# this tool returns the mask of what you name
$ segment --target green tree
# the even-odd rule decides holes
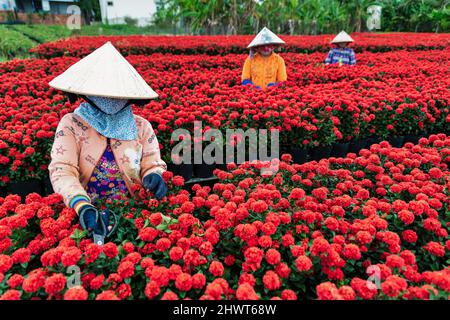
[[[86,24],[89,25],[92,20],[100,20],[101,16],[100,9],[99,1],[97,0],[79,0],[74,3],[80,7],[82,15]]]
[[[280,0],[276,1],[270,0],[159,0],[157,12],[155,16],[155,25],[185,25],[190,27],[193,32],[198,33],[217,34],[221,33],[234,34],[254,34],[265,25],[277,33],[306,34],[335,33],[343,29],[349,31],[366,31],[367,8],[371,5],[377,4],[382,6],[382,31],[428,31],[445,32],[449,30],[449,17],[448,0]]]

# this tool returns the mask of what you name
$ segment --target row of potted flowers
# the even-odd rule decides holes
[[[246,52],[246,48],[254,36],[250,35],[245,36],[240,35],[236,36],[116,36],[76,37],[39,45],[30,50],[40,57],[49,58],[60,56],[74,56],[81,57],[88,54],[108,41],[112,42],[124,55],[151,54],[156,52],[165,53],[197,55],[195,54],[224,55],[231,53],[241,53]],[[442,49],[448,46],[450,38],[448,34],[418,33],[385,33],[381,34],[365,33],[351,33],[355,41],[351,46],[358,52],[366,51],[377,52],[382,52],[407,49],[412,50],[419,50]],[[325,52],[330,49],[330,42],[335,35],[318,35],[314,36],[302,35],[294,36],[284,35],[280,36],[288,44],[281,50],[290,52],[309,53],[318,51]]]
[[[280,133],[280,144],[292,146],[294,154],[325,148],[323,156],[327,156],[332,145],[340,150],[341,155],[345,154],[345,147],[356,144],[356,150],[369,139],[376,141],[391,139],[392,144],[397,145],[402,137],[412,141],[426,134],[448,131],[450,119],[449,110],[448,69],[444,62],[450,58],[448,49],[422,52],[362,53],[358,67],[342,68],[334,66],[320,67],[320,55],[286,54],[285,59],[289,69],[289,79],[284,86],[263,91],[240,85],[240,66],[245,59],[245,55],[230,55],[223,57],[196,58],[177,55],[128,56],[129,60],[159,94],[160,98],[141,108],[135,108],[134,112],[149,120],[156,131],[164,161],[171,163],[170,153],[175,143],[172,134],[175,129],[183,128],[192,133],[194,121],[202,121],[203,130],[216,127],[223,132],[227,129],[278,129]],[[75,109],[78,105],[69,103],[66,97],[48,87],[47,82],[78,59],[66,57],[47,60],[16,60],[1,64],[0,87],[0,184],[32,178],[45,179],[54,132],[61,117]]]
[[[174,300],[179,299],[237,299],[241,300],[258,299],[448,299],[450,295],[450,239],[448,233],[450,200],[450,137],[440,134],[420,139],[418,144],[407,143],[403,148],[393,148],[386,142],[376,144],[356,155],[294,165],[290,155],[283,155],[279,161],[246,163],[239,166],[230,163],[226,169],[214,172],[221,180],[212,187],[194,186],[192,196],[183,188],[184,179],[167,172],[163,176],[170,189],[168,196],[160,201],[136,185],[137,198],[121,202],[108,201],[96,203],[99,209],[109,208],[120,215],[118,232],[102,247],[97,246],[81,230],[74,210],[65,207],[60,196],[55,194],[43,198],[36,194],[28,195],[23,203],[19,196],[11,195],[0,199],[0,299],[65,299],[69,300],[154,299]]]

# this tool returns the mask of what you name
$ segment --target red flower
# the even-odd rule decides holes
[[[45,279],[44,275],[42,271],[38,269],[36,269],[36,270],[29,274],[24,280],[22,284],[22,287],[24,291],[28,293],[32,293],[36,292],[45,285]]]
[[[426,246],[423,247],[430,253],[435,256],[439,257],[443,257],[445,254],[445,247],[439,243],[438,242],[434,242],[430,241],[432,242],[428,242]]]
[[[267,203],[261,200],[257,200],[259,201],[252,202],[250,206],[250,209],[255,212],[257,213],[261,213],[267,210],[268,208],[268,207]]]
[[[239,285],[236,291],[236,298],[239,300],[259,300],[259,296],[256,293],[253,287],[248,283],[244,283]]]
[[[278,276],[275,272],[271,271],[268,271],[264,274],[263,279],[263,283],[265,288],[269,290],[276,290],[280,288],[281,284],[281,282]]]
[[[316,287],[316,289],[317,295],[319,300],[338,300],[340,297],[338,290],[335,285],[334,283],[329,282],[325,282],[320,284]]]
[[[145,294],[148,299],[153,299],[160,294],[160,286],[155,282],[157,281],[150,281],[146,286],[145,290]]]
[[[65,292],[64,296],[64,300],[87,300],[88,298],[88,293],[83,287],[77,286],[75,287],[70,288]]]
[[[275,249],[269,249],[266,253],[266,258],[267,262],[271,265],[276,265],[280,263],[281,259],[281,254]]]
[[[80,259],[82,254],[81,250],[75,247],[73,247],[64,251],[64,252],[61,257],[61,261],[63,265],[63,266],[67,267],[69,266],[76,265]]]
[[[194,274],[191,279],[192,281],[192,287],[195,289],[201,289],[205,286],[206,282],[206,279],[204,275],[200,273],[196,273],[198,274]]]
[[[150,279],[156,282],[160,287],[165,286],[167,286],[169,282],[169,271],[166,267],[158,266],[154,266],[151,271]]]
[[[130,253],[134,251],[135,249],[135,248],[134,244],[130,242],[126,242],[122,247],[125,252]]]
[[[9,278],[7,282],[8,286],[12,289],[14,289],[18,287],[22,284],[24,279],[22,275],[18,274],[14,274]],[[0,280],[2,280],[1,278]]]
[[[377,294],[377,289],[375,285],[369,281],[358,278],[353,278],[350,283],[351,287],[356,293],[357,295],[363,299],[369,300],[370,299],[374,298]]]
[[[8,290],[4,292],[3,295],[0,296],[0,300],[20,300],[21,294],[21,292],[17,290]]]
[[[399,219],[406,225],[412,224],[413,223],[415,218],[413,213],[408,210],[401,210],[398,214]]]
[[[5,273],[10,269],[13,264],[13,259],[10,257],[6,255],[0,254],[0,273]]]
[[[192,287],[192,280],[190,275],[186,273],[181,273],[176,277],[175,284],[176,288],[182,291],[189,291]]]
[[[118,249],[115,243],[109,242],[104,245],[102,249],[103,249],[103,252],[106,256],[107,257],[111,259],[112,258],[116,257],[118,254]]]
[[[31,253],[29,249],[25,248],[21,248],[17,250],[11,255],[11,257],[15,264],[24,263],[25,263],[29,262],[31,255]]]
[[[220,277],[222,276],[224,271],[224,267],[223,267],[222,263],[221,263],[217,261],[212,261],[209,268],[209,272],[216,277]]]
[[[286,289],[281,292],[281,298],[284,300],[297,300],[297,296],[295,292],[294,291],[289,289]]]
[[[381,285],[381,289],[383,293],[391,297],[396,297],[402,292],[406,290],[408,286],[407,281],[395,275],[392,276],[389,276]]]
[[[175,246],[169,252],[169,256],[172,261],[177,261],[183,258],[183,256],[184,252],[182,248]]]
[[[298,200],[303,200],[301,199],[305,198],[305,191],[303,189],[297,188],[293,188],[289,196],[289,199]]]
[[[390,255],[386,257],[386,265],[391,268],[402,268],[405,264],[405,262],[403,258],[399,256],[395,255]]]
[[[89,264],[95,261],[98,257],[102,251],[102,247],[99,246],[99,245],[92,243],[91,243],[87,245],[85,249],[84,256],[86,263]]]
[[[141,229],[139,233],[139,238],[143,241],[147,242],[151,242],[156,238],[159,233],[159,231],[155,229],[150,227],[146,227],[146,228]]]
[[[405,241],[410,243],[414,243],[418,240],[418,236],[417,235],[414,231],[410,230],[406,230],[402,232],[402,237],[404,240]]]
[[[343,286],[339,288],[338,292],[342,299],[347,300],[355,300],[356,296],[356,295],[353,289],[349,286]]]
[[[296,258],[295,263],[297,268],[300,272],[309,271],[312,267],[312,262],[307,256],[303,255],[300,256]]]
[[[133,263],[129,261],[125,261],[120,263],[117,271],[121,278],[124,279],[129,278],[133,276],[135,271],[135,267]]]
[[[95,300],[120,300],[116,295],[114,291],[110,290],[107,290],[101,293],[96,296]]]
[[[343,255],[346,259],[355,260],[359,260],[361,257],[361,253],[358,246],[353,244],[348,244],[344,246]]]
[[[156,249],[162,252],[166,251],[171,245],[171,241],[167,238],[160,238],[156,243]]]
[[[62,274],[56,274],[49,277],[45,280],[45,290],[48,294],[53,295],[58,293],[62,291],[65,287],[66,283],[66,279],[64,275]]]
[[[176,295],[177,294],[171,291],[166,291],[168,292],[165,292],[161,298],[161,300],[178,300],[178,296]]]
[[[125,299],[131,296],[132,294],[131,286],[128,284],[122,283],[124,284],[118,285],[120,286],[116,289],[116,293],[119,299]]]
[[[103,285],[105,280],[105,276],[103,275],[99,275],[95,277],[90,281],[90,285],[89,283],[91,289],[96,290],[100,289]]]

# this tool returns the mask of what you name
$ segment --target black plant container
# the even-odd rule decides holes
[[[291,153],[291,149],[290,145],[286,144],[280,144],[280,157],[284,154]]]
[[[197,178],[209,178],[213,176],[213,172],[215,169],[216,168],[215,164],[209,164],[203,163],[201,164],[194,164],[193,168],[194,170],[194,176]]]
[[[408,142],[410,142],[414,144],[417,144],[420,138],[419,136],[415,135],[408,135],[404,136],[404,142],[403,142],[404,144]]]
[[[358,154],[361,149],[365,148],[367,143],[367,139],[355,139],[349,143],[348,152],[349,153],[354,153]]]
[[[190,180],[193,176],[193,165],[191,164],[184,164],[184,163],[177,165],[178,164],[169,163],[168,166],[168,170],[172,172],[174,175],[178,175],[183,177],[185,181],[186,181]]]
[[[389,137],[388,141],[392,147],[394,147],[399,148],[403,146],[404,138],[403,136],[391,136],[393,137]]]
[[[10,194],[15,194],[21,196],[22,200],[25,200],[25,197],[29,194],[33,193],[37,193],[41,195],[41,196],[45,196],[45,192],[44,185],[43,181],[38,179],[28,179],[30,180],[16,182],[12,182],[8,185],[7,189],[7,193]]]
[[[47,176],[43,181],[45,195],[49,195],[54,193],[53,187],[51,183],[50,178]]]
[[[293,163],[298,164],[302,164],[306,162],[307,162],[308,152],[308,150],[303,148],[295,147],[291,147],[290,152],[292,156],[293,162]]]
[[[314,160],[318,161],[325,158],[329,158],[331,153],[332,147],[333,146],[319,146],[310,150],[309,154],[310,158],[310,160]]]
[[[376,136],[372,136],[368,138],[366,148],[371,148],[369,147],[373,144],[377,144],[381,142],[383,140],[380,137]]]
[[[349,148],[349,143],[347,142],[345,143],[337,143],[333,144],[331,154],[331,156],[336,157],[344,157],[347,155]]]
[[[5,186],[0,186],[0,197],[5,197],[7,194],[7,187]]]

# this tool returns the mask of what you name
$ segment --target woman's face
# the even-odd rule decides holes
[[[347,46],[349,44],[346,42],[340,42],[342,43],[338,43],[338,47],[341,48],[343,48]]]
[[[273,45],[262,45],[264,46],[259,46],[256,48],[257,52],[263,56],[267,56],[271,55],[275,48],[275,46]]]

